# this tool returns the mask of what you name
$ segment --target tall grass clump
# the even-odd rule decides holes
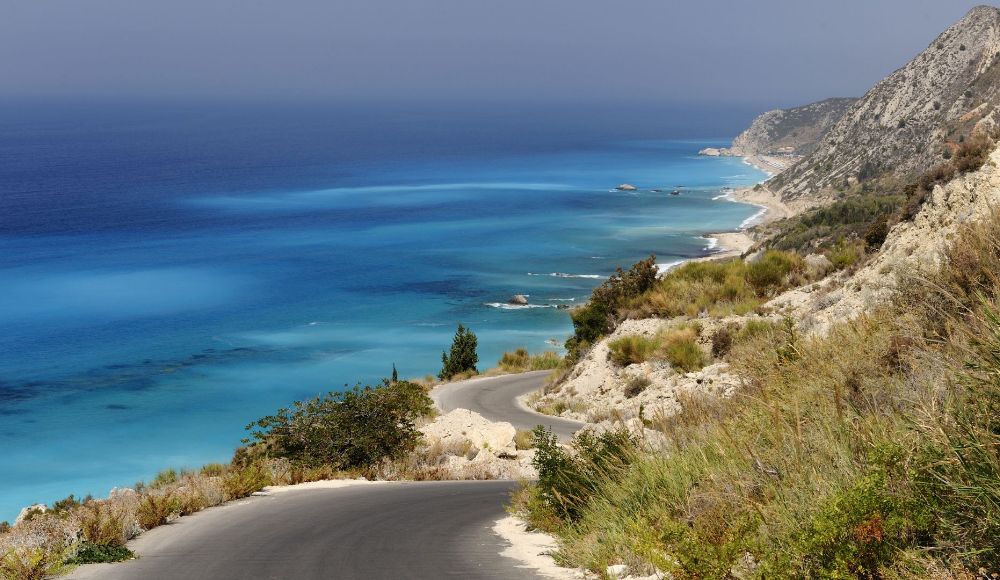
[[[622,367],[652,360],[662,360],[668,362],[677,369],[688,372],[700,369],[706,364],[708,357],[697,344],[699,332],[694,325],[685,325],[660,332],[652,337],[637,335],[625,335],[609,342],[609,360],[615,364]]]

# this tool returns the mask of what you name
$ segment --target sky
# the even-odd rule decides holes
[[[796,105],[832,96],[856,96],[910,59],[977,2],[955,0],[418,0],[0,0],[0,98],[77,97],[145,98],[500,100],[631,102]]]

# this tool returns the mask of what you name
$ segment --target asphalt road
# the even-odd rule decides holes
[[[81,566],[69,577],[74,579],[141,580],[353,579],[380,580],[455,578],[512,580],[538,577],[533,571],[518,568],[516,561],[499,555],[506,543],[490,529],[504,515],[505,499],[516,483],[500,481],[471,482],[419,482],[364,484],[341,488],[291,491],[258,497],[201,512],[145,533],[131,545],[141,558],[124,563]]]
[[[474,378],[469,380],[443,385],[432,392],[432,397],[443,412],[448,412],[457,408],[469,409],[492,421],[506,421],[520,429],[530,429],[540,424],[550,427],[561,440],[567,440],[584,425],[576,421],[540,414],[531,410],[520,404],[517,400],[521,395],[542,389],[549,371],[533,372],[485,378]]]

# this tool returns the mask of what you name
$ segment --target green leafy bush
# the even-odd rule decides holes
[[[581,512],[598,486],[609,478],[615,478],[626,470],[633,459],[637,456],[638,442],[627,430],[621,429],[596,435],[588,431],[578,434],[572,442],[574,453],[567,452],[559,443],[557,437],[545,427],[539,425],[533,432],[536,454],[533,462],[539,473],[536,492],[541,500],[538,504],[539,508],[550,510],[563,520],[574,520],[579,517]]]
[[[656,281],[658,273],[654,255],[635,264],[627,271],[618,268],[615,273],[594,290],[588,303],[572,311],[571,316],[574,328],[574,335],[566,343],[569,359],[575,360],[582,350],[614,330],[619,321],[620,310],[628,301],[641,295],[653,287]]]
[[[68,561],[68,564],[75,565],[97,563],[110,563],[128,560],[136,557],[134,552],[124,546],[118,545],[103,545],[84,542],[79,548],[75,556]]]
[[[422,386],[406,381],[392,382],[385,380],[377,386],[356,387],[344,392],[332,392],[305,402],[297,402],[290,408],[280,409],[276,414],[265,417],[247,427],[266,455],[289,459],[294,465],[306,467],[330,466],[336,469],[352,469],[369,467],[385,459],[397,459],[414,449],[419,437],[413,421],[431,411],[431,402]]]

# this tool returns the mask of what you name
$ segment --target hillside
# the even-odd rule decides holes
[[[578,436],[571,451],[560,451],[553,436],[536,432],[538,481],[516,496],[514,506],[532,525],[559,537],[558,561],[616,578],[923,578],[963,580],[1000,577],[1000,441],[995,424],[1000,397],[1000,191],[1000,153],[994,141],[999,96],[1000,10],[979,6],[940,36],[928,50],[856,101],[803,160],[753,191],[765,197],[777,190],[797,214],[756,230],[757,246],[738,259],[690,262],[652,279],[645,261],[615,275],[595,291],[589,303],[574,310],[567,364],[544,391],[526,402],[541,411],[595,423],[594,434]],[[745,155],[761,155],[753,148],[778,141],[762,127],[780,122],[765,114],[742,136]]]
[[[786,109],[777,109],[766,112],[755,119],[749,128],[735,138],[729,150],[730,154],[737,156],[745,156],[775,154],[806,155],[816,149],[821,139],[835,122],[839,120],[848,109],[857,100],[852,98],[832,98],[803,106]]]
[[[807,199],[818,203],[829,198],[822,193],[844,188],[857,181],[887,174],[903,176],[922,172],[949,157],[956,147],[973,133],[992,131],[997,125],[997,110],[1000,98],[1000,9],[980,5],[945,31],[909,63],[877,84],[851,107],[830,129],[818,147],[797,165],[768,182],[785,200]]]

